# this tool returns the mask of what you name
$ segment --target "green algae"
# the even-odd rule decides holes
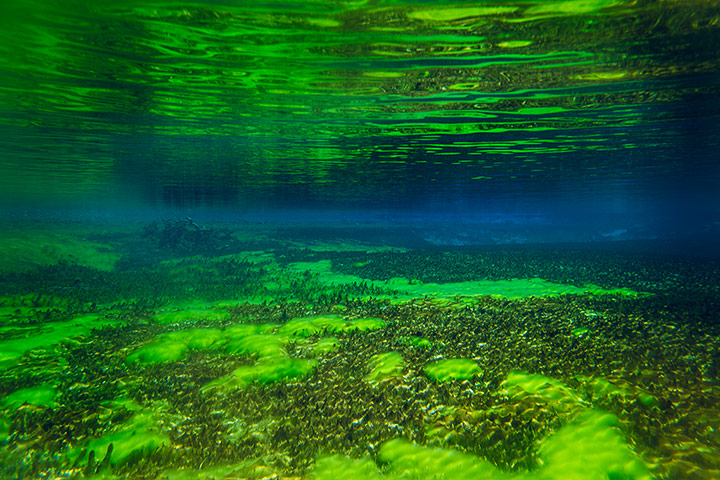
[[[424,337],[414,336],[406,336],[400,338],[398,342],[401,345],[405,345],[418,348],[429,348],[433,346],[432,342],[428,339]]]
[[[339,455],[326,455],[318,458],[315,465],[314,473],[317,480],[379,480],[386,477],[381,475],[374,463],[369,457],[364,457],[360,459],[355,459]]]
[[[203,393],[219,391],[224,392],[244,388],[253,383],[267,384],[304,377],[312,371],[317,364],[317,360],[312,360],[289,358],[274,358],[261,361],[252,366],[240,366],[228,375],[214,380],[204,385],[201,389]]]
[[[292,319],[283,325],[271,324],[239,324],[222,330],[214,328],[196,328],[160,334],[147,344],[137,349],[127,357],[126,362],[144,364],[172,362],[181,360],[192,350],[223,350],[229,353],[241,355],[255,355],[259,359],[287,356],[284,348],[288,343],[298,341],[305,342],[307,337],[312,335],[356,330],[365,331],[382,328],[386,323],[376,318],[360,318],[349,322],[337,315],[319,315]],[[318,351],[327,353],[335,347],[336,341],[317,344]]]
[[[590,331],[588,328],[584,327],[579,327],[572,330],[571,333],[573,336],[581,338],[587,335]]]
[[[126,363],[135,363],[146,364],[170,362],[181,360],[191,350],[218,348],[224,342],[223,331],[216,329],[192,329],[160,334],[148,344],[131,353],[126,359]]]
[[[183,343],[167,342],[161,342],[157,343],[152,343],[145,346],[128,355],[126,362],[130,364],[138,363],[143,364],[149,364],[171,362],[177,361],[183,358],[189,349],[187,345]]]
[[[538,443],[538,453],[541,460],[539,468],[515,473],[502,471],[488,461],[470,454],[447,448],[422,446],[403,439],[396,439],[385,442],[379,450],[378,461],[383,466],[382,470],[373,464],[368,457],[359,460],[338,456],[322,456],[317,459],[315,472],[316,480],[347,479],[366,479],[464,480],[481,479],[494,480],[605,480],[612,479],[635,480],[648,480],[652,478],[647,467],[625,442],[616,427],[617,419],[614,415],[598,410],[587,410],[578,414],[572,421]]]
[[[224,349],[230,353],[244,355],[251,355],[255,354],[259,358],[269,358],[286,355],[282,346],[287,343],[285,338],[275,335],[269,335],[257,334],[234,338],[227,343]]]
[[[512,396],[521,392],[538,396],[549,400],[558,401],[567,401],[579,403],[584,402],[576,392],[559,381],[540,374],[530,374],[517,371],[513,371],[507,374],[504,384],[505,387]]]
[[[327,337],[318,340],[315,344],[313,348],[313,352],[317,355],[323,355],[329,353],[335,349],[339,342],[338,338],[334,337]]]
[[[102,315],[96,314],[88,314],[63,322],[50,322],[42,324],[41,330],[36,327],[3,327],[0,331],[7,333],[12,329],[12,338],[0,342],[0,367],[6,368],[16,364],[25,352],[38,348],[52,348],[63,341],[82,336],[88,335],[95,329],[111,325],[122,325],[122,321],[107,319]]]
[[[425,366],[423,370],[428,377],[439,382],[462,379],[469,379],[476,375],[482,374],[482,370],[474,361],[467,359],[445,359]]]
[[[158,410],[167,410],[168,405],[162,402],[155,403],[153,409],[143,407],[127,399],[119,399],[111,403],[111,407],[115,410],[124,409],[132,413],[131,417],[123,423],[113,426],[102,435],[91,439],[68,452],[67,456],[73,462],[78,461],[82,464],[88,462],[90,452],[94,452],[96,462],[102,461],[108,453],[110,446],[110,463],[114,465],[120,464],[128,460],[132,457],[143,456],[163,446],[170,446],[170,437],[162,430],[163,416]]]
[[[308,337],[308,336],[326,331],[333,333],[340,331],[345,327],[346,323],[344,319],[337,315],[319,315],[314,316],[294,318],[283,325],[278,329],[278,334],[286,336]]]
[[[489,462],[472,455],[449,449],[425,447],[400,439],[387,441],[381,448],[379,454],[379,460],[389,465],[389,472],[392,478],[424,478],[469,479],[490,478],[495,479],[512,478],[500,471]]]
[[[373,317],[369,317],[367,318],[359,318],[354,320],[350,322],[345,326],[344,331],[352,331],[356,330],[361,332],[383,328],[387,325],[383,320]]]
[[[314,275],[318,282],[327,287],[355,284],[366,284],[386,292],[372,296],[379,299],[389,299],[395,302],[400,302],[427,297],[451,299],[459,297],[471,297],[488,295],[500,298],[515,299],[530,297],[550,297],[573,294],[578,295],[618,295],[632,297],[644,295],[628,288],[605,289],[591,284],[581,287],[551,282],[540,278],[500,280],[483,280],[448,283],[424,283],[418,280],[397,277],[384,281],[366,279],[353,275],[333,272],[331,260],[321,260],[316,262],[297,262],[289,265],[288,270],[297,274],[308,272]]]
[[[647,468],[629,447],[617,429],[617,417],[609,413],[597,410],[588,410],[580,413],[576,419],[542,442],[539,447],[539,455],[543,464],[536,477],[540,480],[569,479],[603,480],[610,479],[645,480],[652,478]]]
[[[0,405],[14,410],[24,404],[47,407],[52,407],[56,405],[55,399],[57,396],[57,390],[51,383],[45,383],[32,387],[24,388],[16,391],[4,397],[0,401]]]
[[[388,352],[373,355],[368,362],[368,367],[370,371],[364,379],[371,383],[377,383],[392,378],[400,376],[405,365],[403,357],[398,352]]]

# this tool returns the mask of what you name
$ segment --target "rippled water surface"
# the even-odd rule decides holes
[[[280,207],[303,205],[385,206],[389,204],[427,209],[441,201],[460,209],[481,209],[491,199],[507,209],[509,202],[573,203],[613,213],[668,209],[668,191],[683,205],[707,210],[717,199],[718,62],[720,9],[716,2],[591,0],[498,2],[311,1],[307,2],[81,2],[45,0],[5,2],[3,8],[0,78],[4,197],[29,199],[119,196],[183,206],[207,203]]]

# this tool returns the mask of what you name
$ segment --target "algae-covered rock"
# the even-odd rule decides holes
[[[539,453],[543,466],[534,478],[541,480],[569,479],[596,480],[618,479],[631,480],[649,480],[651,476],[647,468],[629,447],[616,428],[617,416],[597,410],[585,410],[577,418],[541,443]]]
[[[320,315],[314,316],[294,318],[283,325],[278,329],[278,334],[290,337],[307,337],[317,333],[321,333],[325,331],[333,333],[340,331],[345,327],[346,323],[344,319],[337,315]]]
[[[285,354],[282,346],[286,343],[284,339],[275,335],[251,335],[236,338],[228,342],[225,348],[227,352],[243,355],[250,355],[255,354],[259,358],[265,358],[281,356]]]
[[[139,349],[132,353],[126,358],[126,362],[131,364],[134,363],[146,364],[161,363],[177,361],[184,357],[189,348],[186,344],[178,342],[165,342],[161,341],[156,343],[151,343]]]
[[[210,382],[201,388],[203,392],[222,391],[228,391],[240,388],[244,388],[254,382],[261,383],[271,383],[294,379],[303,377],[312,371],[317,364],[317,360],[311,360],[288,358],[275,358],[263,361],[251,366],[242,366],[236,369],[228,375],[219,378]]]
[[[91,439],[84,444],[79,445],[67,454],[70,461],[85,464],[89,461],[89,452],[93,452],[95,461],[100,462],[110,453],[110,463],[114,465],[125,462],[132,456],[142,456],[164,445],[170,445],[170,438],[162,429],[163,420],[161,413],[152,409],[143,407],[128,400],[117,400],[111,403],[114,409],[123,409],[133,412],[129,419],[122,423],[113,426],[101,435]],[[163,408],[167,408],[167,403],[159,402]]]
[[[15,409],[26,403],[37,406],[51,407],[56,405],[55,400],[57,392],[54,386],[48,382],[37,386],[20,389],[6,396],[0,400],[0,404],[5,407]]]
[[[213,328],[198,328],[194,329],[184,330],[162,334],[156,337],[156,342],[169,343],[183,343],[190,349],[207,349],[216,348],[225,341],[224,331]]]
[[[500,480],[513,478],[511,474],[506,474],[500,471],[489,462],[469,454],[450,449],[424,447],[401,439],[387,441],[380,449],[379,458],[383,463],[387,463],[392,478],[435,479],[457,480],[486,479]]]
[[[510,394],[525,393],[539,396],[549,400],[560,401],[567,401],[577,403],[582,403],[583,401],[577,393],[562,383],[556,380],[540,374],[530,374],[517,371],[513,371],[508,374],[504,383],[505,387]]]
[[[347,324],[344,329],[346,331],[351,331],[355,330],[360,331],[366,331],[379,329],[385,327],[386,323],[382,320],[378,318],[372,317],[365,318],[359,318],[352,321]]]
[[[398,344],[419,348],[429,348],[432,346],[432,342],[428,339],[424,337],[414,336],[407,336],[399,338]]]
[[[398,352],[386,352],[388,353],[376,354],[369,360],[368,365],[370,372],[365,378],[368,382],[379,382],[394,377],[400,376],[405,365],[403,357]]]
[[[380,480],[383,478],[372,460],[367,457],[360,459],[354,459],[340,455],[330,455],[318,458],[316,462],[314,473],[316,480]]]
[[[441,382],[452,380],[458,380],[469,379],[476,375],[480,375],[482,371],[478,365],[474,361],[467,359],[446,359],[427,365],[423,371],[431,379]]]
[[[336,337],[326,337],[318,340],[314,346],[313,351],[316,355],[323,355],[328,353],[334,350],[337,345],[339,341]]]

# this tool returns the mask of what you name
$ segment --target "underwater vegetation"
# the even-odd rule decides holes
[[[720,473],[719,415],[720,313],[717,285],[696,280],[715,268],[706,262],[694,273],[671,260],[645,263],[637,278],[696,278],[681,289],[630,281],[626,263],[608,269],[601,287],[588,287],[590,277],[535,278],[543,272],[560,272],[557,263],[581,268],[580,253],[535,255],[532,270],[513,270],[518,262],[513,249],[482,252],[324,251],[275,244],[268,249],[217,254],[176,253],[133,263],[134,246],[115,251],[122,257],[110,272],[67,262],[21,270],[0,279],[0,478],[143,479],[325,478],[509,479],[715,479]],[[477,273],[476,280],[462,280],[457,274],[484,261],[496,266]],[[590,272],[609,264],[591,256],[585,260]],[[425,271],[425,276],[399,278],[398,274]]]

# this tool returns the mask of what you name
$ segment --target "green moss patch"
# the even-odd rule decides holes
[[[626,443],[616,428],[617,418],[611,414],[596,410],[587,410],[579,414],[573,421],[539,443],[540,467],[532,471],[514,473],[502,471],[489,462],[476,456],[451,449],[420,446],[403,439],[390,440],[381,446],[378,458],[383,465],[382,473],[368,458],[357,460],[335,455],[317,459],[315,474],[317,480],[352,479],[404,479],[427,480],[483,479],[490,480],[565,480],[572,479],[595,480],[621,479],[626,480],[648,480],[652,478],[647,468]]]
[[[427,365],[423,370],[428,377],[439,382],[443,382],[451,380],[468,379],[483,372],[480,368],[474,361],[466,359],[446,359]]]
[[[512,371],[507,376],[504,384],[506,389],[511,395],[515,395],[519,393],[525,393],[535,395],[548,400],[573,402],[580,403],[582,400],[577,393],[557,380],[538,374],[532,374],[516,371]]]
[[[514,299],[530,297],[550,297],[570,294],[617,295],[636,297],[642,294],[627,288],[606,289],[590,284],[581,287],[551,282],[540,278],[500,280],[483,280],[447,283],[424,283],[420,281],[400,277],[392,278],[386,281],[372,280],[352,275],[333,272],[332,262],[326,259],[316,262],[301,262],[293,263],[288,266],[289,271],[298,273],[309,272],[322,284],[329,287],[341,285],[364,284],[388,292],[372,296],[381,299],[390,299],[396,302],[428,297],[450,299],[460,297],[471,297],[488,295],[503,298]]]
[[[428,348],[432,347],[432,342],[428,339],[423,337],[413,336],[408,336],[404,337],[401,337],[398,342],[400,345],[404,345],[419,348]]]
[[[55,400],[57,393],[56,389],[52,384],[46,383],[32,387],[20,389],[6,396],[0,400],[0,404],[4,407],[8,407],[11,409],[15,409],[26,403],[37,406],[51,407],[56,405]]]
[[[90,452],[94,452],[95,460],[99,462],[103,460],[108,452],[108,448],[112,445],[110,464],[120,464],[132,457],[145,455],[164,445],[170,445],[169,436],[161,430],[162,416],[157,412],[151,409],[145,408],[126,400],[113,401],[113,408],[117,409],[124,408],[134,413],[127,421],[113,427],[101,436],[91,439],[85,444],[81,445],[69,452],[68,458],[73,462],[79,458],[81,465],[88,462]]]
[[[335,337],[326,337],[318,340],[314,346],[313,352],[317,355],[323,355],[333,351],[339,342],[339,340]]]
[[[649,480],[651,476],[647,468],[626,443],[615,426],[618,420],[614,415],[597,410],[588,410],[583,412],[572,422],[542,442],[539,449],[539,455],[544,465],[535,477],[542,480],[582,478],[589,480],[624,479],[631,480]]]
[[[111,325],[120,325],[124,322],[105,318],[101,315],[92,314],[78,317],[68,321],[44,323],[40,330],[36,327],[12,327],[12,335],[8,340],[0,341],[0,367],[5,368],[17,364],[20,357],[26,352],[38,348],[51,348],[62,341],[81,336],[90,334],[92,330]],[[3,333],[10,334],[9,327],[1,329]]]
[[[364,331],[375,330],[380,329],[386,326],[386,323],[382,320],[378,318],[372,317],[366,318],[359,318],[352,321],[347,324],[344,329],[346,331]]]
[[[341,331],[345,327],[346,323],[342,317],[335,315],[320,315],[318,316],[313,316],[296,318],[289,321],[283,325],[278,329],[278,334],[288,336],[307,337],[311,335],[327,331],[333,333]]]
[[[228,391],[246,387],[255,382],[265,384],[295,379],[303,377],[311,372],[317,364],[317,360],[311,360],[287,358],[275,358],[260,362],[252,366],[243,366],[238,368],[228,375],[212,381],[205,385],[201,390],[205,393],[219,391]]]
[[[271,358],[286,355],[282,346],[286,343],[285,339],[276,335],[267,335],[257,334],[234,338],[228,342],[225,348],[227,352],[244,355],[257,355],[258,358]]]
[[[368,367],[370,371],[365,378],[368,381],[372,383],[380,382],[388,379],[400,376],[405,365],[403,357],[398,352],[388,352],[386,353],[376,354],[368,361]]]

